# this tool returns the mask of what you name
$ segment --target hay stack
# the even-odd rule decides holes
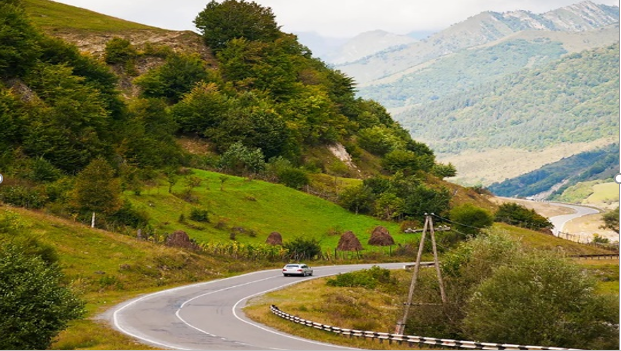
[[[342,251],[358,251],[363,249],[363,248],[359,240],[356,236],[352,231],[345,231],[340,238],[339,242],[337,246],[337,250]]]
[[[385,227],[381,226],[377,226],[373,231],[370,238],[368,242],[369,245],[378,246],[389,246],[395,244],[394,240]]]
[[[176,247],[194,250],[198,250],[199,246],[193,241],[189,237],[187,233],[181,230],[178,230],[167,236],[165,241],[165,245],[171,247]]]
[[[266,240],[266,244],[272,245],[275,246],[282,246],[283,242],[281,234],[277,232],[272,232],[268,237]]]

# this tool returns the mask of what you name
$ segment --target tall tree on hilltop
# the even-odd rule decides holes
[[[225,0],[221,4],[212,0],[203,11],[198,14],[194,21],[197,28],[202,34],[207,45],[213,50],[217,52],[224,48],[230,40],[237,38],[245,38],[250,41],[261,41],[270,42],[279,37],[280,33],[279,26],[276,24],[275,17],[270,8],[265,8],[254,2],[249,2],[233,0]]]

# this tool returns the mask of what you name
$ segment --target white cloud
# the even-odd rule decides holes
[[[439,30],[484,11],[494,11],[498,12],[518,10],[527,10],[538,13],[580,2],[576,0],[417,0],[253,0],[261,5],[272,8],[278,23],[284,31],[291,32],[313,31],[325,36],[340,37],[353,36],[362,32],[380,29],[394,33],[403,34],[416,30]],[[130,0],[56,0],[56,1],[81,7],[109,15],[149,25],[175,30],[194,29],[193,21],[197,14],[205,8],[209,0]],[[593,2],[619,6],[619,0],[595,0]]]

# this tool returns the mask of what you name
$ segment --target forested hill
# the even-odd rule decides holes
[[[12,28],[4,36],[12,40],[3,42],[3,77],[5,98],[13,105],[11,118],[7,116],[3,149],[23,152],[27,158],[41,158],[62,172],[77,173],[94,157],[131,159],[138,166],[159,167],[184,160],[183,151],[176,146],[174,138],[181,135],[198,135],[219,155],[238,142],[248,149],[260,148],[265,162],[274,157],[283,157],[298,166],[304,166],[310,149],[341,143],[358,156],[375,147],[358,143],[358,134],[367,130],[381,130],[383,140],[373,140],[389,151],[398,149],[412,153],[411,157],[426,157],[433,165],[433,155],[429,149],[417,143],[376,103],[355,97],[352,79],[311,57],[311,53],[291,35],[281,32],[270,11],[255,4],[235,9],[244,23],[234,30],[219,32],[210,29],[214,25],[226,26],[218,17],[227,10],[219,7],[197,16],[197,28],[204,33],[203,41],[215,56],[215,62],[206,61],[203,56],[152,42],[135,44],[124,38],[117,22],[93,21],[94,14],[88,11],[83,22],[76,15],[62,21],[63,10],[75,14],[76,8],[40,0],[27,0],[28,9],[36,9],[37,13],[28,19],[15,0],[5,3],[5,21]],[[109,40],[102,51],[102,62],[80,54],[71,44],[43,35],[30,22],[39,23],[51,33],[79,31],[82,42],[88,41],[90,30],[97,39],[105,32]],[[70,128],[65,128],[61,115],[73,114],[76,123]],[[129,97],[136,93],[136,99],[125,100],[118,92],[119,87]],[[20,93],[29,91],[32,103],[25,103]],[[46,6],[32,6],[53,4],[54,12],[40,13]],[[48,114],[36,113],[35,109],[50,109]],[[134,26],[129,30],[156,30]],[[313,160],[315,167],[323,167],[320,160]],[[152,149],[159,149],[158,155],[153,155]],[[118,78],[127,85],[117,85]],[[154,120],[153,111],[161,114]]]
[[[553,199],[568,188],[580,182],[605,179],[610,179],[618,173],[619,161],[619,144],[612,144],[607,147],[581,153],[564,159],[518,177],[490,185],[488,189],[497,195],[508,197],[535,197],[541,199]]]
[[[449,199],[441,179],[456,174],[452,165],[438,164],[429,146],[416,141],[378,103],[356,97],[353,79],[327,66],[291,35],[281,31],[271,10],[249,1],[210,2],[194,21],[200,34],[150,28],[45,0],[12,0],[0,3],[0,166],[5,181],[0,188],[0,201],[18,206],[45,208],[58,214],[86,219],[91,212],[101,212],[99,218],[133,226],[145,224],[120,196],[121,189],[138,193],[147,184],[166,180],[172,187],[189,167],[273,181],[337,200],[336,190],[325,191],[320,175],[357,178],[368,177],[416,185],[416,192],[399,192],[397,196],[415,199],[400,208],[399,217],[424,214],[419,191],[431,198],[441,192],[443,211],[448,211]],[[109,192],[101,197],[71,189],[81,187]],[[368,213],[374,214],[374,195],[364,199]]]
[[[480,85],[443,99],[409,109],[395,116],[415,137],[425,141],[438,153],[456,154],[467,149],[484,150],[506,146],[530,150],[540,150],[552,145],[565,142],[570,143],[587,142],[618,135],[619,77],[619,43],[611,46],[570,55],[541,67],[521,71],[489,83]]]

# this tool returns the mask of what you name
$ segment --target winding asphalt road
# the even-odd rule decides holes
[[[592,214],[596,214],[600,212],[600,211],[594,208],[582,206],[575,205],[571,205],[560,203],[552,203],[552,204],[560,206],[569,208],[575,211],[574,213],[565,215],[554,216],[549,218],[550,222],[555,226],[552,231],[555,236],[558,236],[559,232],[562,232],[565,224],[571,220],[584,216]]]
[[[340,350],[349,348],[326,344],[289,335],[283,333],[252,321],[244,316],[242,309],[249,298],[307,280],[362,269],[367,269],[375,265],[389,269],[400,269],[407,263],[391,263],[387,264],[372,264],[314,267],[314,277],[283,277],[280,269],[268,270],[217,280],[180,287],[146,295],[123,303],[106,312],[103,316],[118,330],[139,340],[144,343],[167,349],[266,350]]]

